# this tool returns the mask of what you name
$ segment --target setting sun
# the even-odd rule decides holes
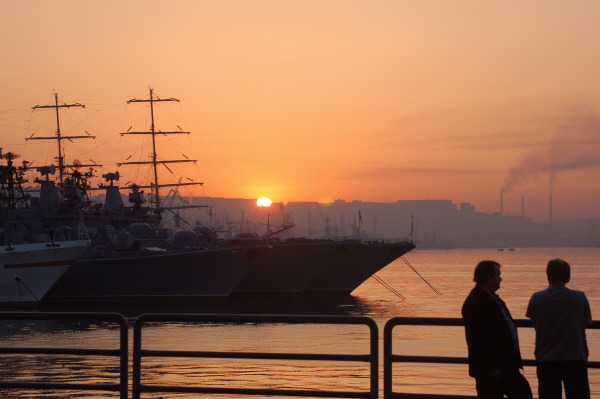
[[[270,206],[272,202],[269,198],[265,197],[264,197],[257,199],[257,206],[264,207],[268,207]]]
[[[165,134],[156,134],[160,161],[183,159],[201,161],[157,164],[162,184],[176,183],[181,175],[206,186],[181,186],[181,196],[256,199],[267,193],[279,202],[331,202],[338,200],[394,203],[399,200],[439,199],[472,204],[479,213],[500,212],[499,191],[503,191],[503,214],[548,220],[552,190],[554,219],[600,218],[597,177],[600,170],[600,102],[600,55],[590,51],[600,33],[600,2],[588,1],[571,8],[559,1],[544,2],[543,14],[534,2],[476,2],[461,0],[454,2],[380,1],[275,2],[270,0],[188,1],[157,2],[140,16],[138,2],[105,0],[114,7],[97,7],[91,2],[36,2],[45,6],[29,7],[27,2],[3,2],[0,34],[11,38],[11,46],[2,46],[2,57],[14,61],[3,65],[3,99],[0,105],[0,144],[36,166],[55,163],[56,141],[24,139],[32,137],[56,137],[56,119],[51,111],[33,107],[54,104],[56,91],[61,103],[61,134],[95,136],[94,140],[64,140],[65,160],[102,165],[97,177],[120,168],[116,163],[148,161],[149,137],[135,133],[148,130],[149,103],[127,103],[130,99],[145,99],[151,86],[162,103],[156,105],[154,126]],[[149,171],[144,166],[118,170],[127,181],[149,184]],[[160,40],[137,41],[136,33],[151,25],[161,24]],[[49,62],[54,69],[35,74],[29,66]],[[185,57],[185,62],[148,62],[156,54],[169,61]]]

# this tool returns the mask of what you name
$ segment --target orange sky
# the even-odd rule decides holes
[[[498,212],[500,191],[504,189],[504,214],[520,215],[524,195],[527,215],[541,221],[548,218],[548,193],[553,192],[554,218],[600,217],[600,55],[598,51],[600,3],[591,0],[572,3],[561,1],[358,1],[354,0],[250,1],[246,0],[100,1],[41,0],[1,2],[2,98],[0,102],[0,146],[38,164],[53,162],[50,145],[23,141],[27,136],[53,134],[53,112],[30,107],[52,103],[54,89],[62,102],[86,104],[86,109],[70,109],[61,114],[63,133],[78,135],[87,130],[97,140],[80,140],[66,145],[67,158],[102,163],[99,174],[115,171],[117,162],[145,158],[149,153],[139,137],[119,137],[130,125],[142,130],[150,127],[144,105],[126,103],[127,99],[147,97],[151,86],[159,97],[178,97],[181,104],[161,104],[157,111],[157,129],[173,130],[176,123],[193,135],[161,138],[159,156],[164,159],[187,157],[199,160],[196,166],[172,165],[173,173],[205,182],[205,187],[188,194],[254,198],[267,196],[276,201],[321,201],[337,199],[389,202],[404,199],[442,199],[472,203],[480,212]],[[149,176],[120,167],[124,180],[140,183]],[[179,180],[165,170],[162,180]]]

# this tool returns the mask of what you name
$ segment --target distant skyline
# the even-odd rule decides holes
[[[158,105],[157,129],[191,131],[191,136],[159,136],[160,159],[198,159],[197,164],[170,164],[161,171],[161,182],[176,182],[181,178],[205,182],[203,189],[181,189],[181,195],[254,198],[267,197],[275,202],[353,200],[380,202],[417,199],[445,199],[473,204],[479,212],[499,212],[502,192],[504,215],[521,215],[521,197],[525,198],[525,215],[539,221],[548,219],[550,193],[553,199],[553,218],[558,219],[600,217],[600,56],[597,51],[599,2],[583,1],[575,4],[552,0],[540,2],[458,0],[454,2],[337,0],[324,1],[236,0],[113,1],[37,0],[0,3],[3,68],[0,107],[0,148],[18,153],[35,165],[52,163],[55,151],[50,142],[25,142],[26,137],[52,135],[55,129],[53,112],[30,107],[52,103],[56,91],[61,102],[86,104],[86,108],[61,111],[61,130],[68,135],[96,135],[96,140],[74,140],[65,144],[66,158],[103,164],[97,174],[119,171],[125,182],[147,183],[153,179],[148,171],[116,166],[117,162],[148,159],[148,139],[118,135],[128,129],[149,129],[148,106],[126,101],[146,97],[151,86],[161,98],[176,97],[182,102]]]

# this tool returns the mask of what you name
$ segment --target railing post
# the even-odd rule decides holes
[[[139,317],[134,324],[133,331],[133,366],[132,373],[132,399],[140,399],[141,370],[141,361],[142,335],[141,331],[142,325],[139,321]]]
[[[126,320],[123,316],[119,314],[120,318],[120,349],[121,353],[120,360],[120,378],[121,390],[120,395],[121,399],[128,399],[128,368],[129,370],[128,357],[129,346],[128,339],[128,325]]]
[[[378,329],[377,325],[372,319],[368,319],[372,321],[368,325],[371,331],[370,337],[371,365],[371,371],[370,375],[371,383],[371,399],[378,399],[379,383],[379,352]]]
[[[392,332],[393,326],[389,322],[385,324],[383,333],[384,337],[383,348],[383,389],[384,399],[388,399],[391,398],[392,388],[392,365],[391,356],[393,352],[392,343]]]

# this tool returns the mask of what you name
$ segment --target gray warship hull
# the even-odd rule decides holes
[[[147,255],[116,256],[115,251],[110,255],[91,257],[75,261],[43,298],[45,302],[56,303],[67,302],[178,301],[224,302],[229,296],[268,295],[288,295],[318,293],[325,294],[349,294],[375,273],[414,248],[413,244],[404,242],[390,243],[365,243],[357,241],[311,240],[294,239],[284,243],[239,245],[210,249],[163,253]]]
[[[207,249],[147,254],[119,255],[116,251],[109,254],[94,256],[77,260],[61,277],[48,292],[44,298],[45,303],[86,302],[131,302],[178,301],[219,302],[225,301],[250,268],[244,252],[233,248],[227,249]]]
[[[235,288],[233,295],[304,294],[316,293],[333,294],[349,294],[374,274],[415,247],[412,243],[404,242],[389,243],[379,242],[363,242],[356,240],[339,241],[331,240],[311,240],[293,239],[286,242],[267,245],[251,245],[247,250],[247,256],[250,266],[249,271]]]

